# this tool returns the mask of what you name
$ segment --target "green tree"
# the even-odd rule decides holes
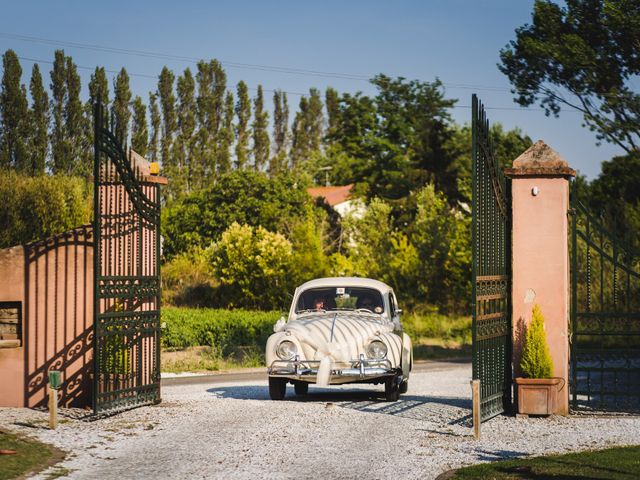
[[[131,145],[132,149],[143,156],[147,155],[149,136],[145,104],[140,96],[135,96],[132,106],[133,113],[132,122]]]
[[[96,67],[90,78],[89,85],[89,105],[92,106],[99,98],[105,107],[109,105],[109,90],[108,81],[104,67]]]
[[[259,226],[241,225],[234,222],[222,234],[220,239],[211,248],[211,262],[224,290],[223,296],[232,307],[256,307],[266,309],[280,308],[284,295],[292,288],[289,273],[292,256],[292,245],[282,234],[271,232]]]
[[[546,334],[544,328],[544,319],[540,307],[536,304],[533,308],[532,320],[527,330],[523,345],[520,366],[525,378],[551,378],[553,375],[553,362],[546,339]]]
[[[22,69],[17,55],[13,50],[9,49],[3,54],[3,73],[0,94],[0,168],[14,168],[19,171],[31,171],[31,159],[29,154],[27,142],[29,125],[28,118],[28,105],[25,86],[21,82]]]
[[[129,129],[129,124],[131,116],[130,105],[132,95],[129,84],[129,76],[125,68],[122,68],[114,80],[114,95],[113,110],[115,118],[115,130],[117,137],[127,140],[128,137]]]
[[[227,92],[225,104],[224,120],[219,133],[219,139],[217,151],[217,162],[216,160],[218,174],[223,174],[229,172],[231,169],[231,156],[230,149],[232,145],[234,137],[233,121],[234,115],[234,100],[232,92]]]
[[[331,139],[335,138],[338,126],[340,109],[340,99],[337,91],[330,87],[325,90],[325,106],[327,114],[327,124],[326,139],[330,141]]]
[[[177,125],[175,98],[173,86],[175,78],[173,72],[164,66],[159,77],[158,88],[158,93],[162,115],[161,157],[162,161],[162,166],[166,176],[173,180],[172,176],[175,174],[176,167],[172,152],[173,143]],[[168,186],[166,195],[171,198],[180,193],[178,186],[180,182],[173,186],[171,181]]]
[[[258,85],[257,95],[254,100],[254,121],[252,127],[253,145],[254,169],[262,171],[267,163],[269,158],[269,136],[267,131],[268,125],[268,113],[264,109],[264,102],[262,86]]]
[[[306,209],[311,200],[299,179],[289,174],[270,179],[264,173],[251,170],[234,170],[219,177],[218,181],[209,185],[202,190],[193,192],[163,209],[163,220],[164,254],[169,258],[178,253],[187,251],[194,247],[206,248],[214,241],[218,240],[222,232],[234,222],[256,226],[262,226],[268,230],[285,234],[290,230],[291,226],[306,214]]]
[[[48,95],[44,87],[38,64],[34,64],[31,77],[30,86],[31,101],[30,118],[29,146],[30,162],[30,172],[35,175],[44,173],[45,169],[48,147],[49,109],[49,100]]]
[[[149,162],[157,162],[160,160],[159,149],[159,139],[161,131],[161,125],[162,119],[158,104],[158,96],[156,93],[150,92],[149,97],[150,123],[151,131],[149,139],[149,144],[147,149]]]
[[[323,132],[323,107],[319,92],[316,88],[310,89],[308,97],[302,97],[299,104],[299,111],[296,113],[292,127],[293,140],[291,153],[293,166],[301,166],[307,162],[313,154],[320,152]]]
[[[507,76],[514,87],[517,103],[528,107],[539,101],[546,114],[558,116],[562,108],[570,108],[582,112],[585,125],[597,134],[598,139],[614,143],[628,152],[638,150],[640,131],[640,99],[633,82],[640,72],[637,50],[640,39],[640,7],[637,0],[566,0],[566,8],[548,0],[536,0],[533,9],[532,22],[516,29],[516,38],[501,50],[499,69]]]
[[[55,50],[53,66],[51,73],[52,111],[53,126],[51,134],[52,168],[53,173],[70,173],[72,170],[72,165],[69,146],[66,138],[65,125],[65,105],[67,97],[66,66],[64,51],[60,50]]]
[[[183,194],[186,194],[194,188],[194,182],[200,183],[200,179],[195,179],[192,172],[195,141],[196,108],[195,91],[195,82],[192,74],[189,68],[187,68],[177,82],[178,108],[177,106],[178,133],[175,140],[174,147],[175,170],[172,174],[175,183],[174,190]]]
[[[66,89],[67,97],[64,110],[65,124],[65,135],[68,148],[67,154],[69,155],[71,174],[83,176],[89,175],[92,171],[93,159],[91,148],[91,139],[87,136],[89,128],[86,122],[85,109],[80,97],[81,93],[81,80],[77,71],[77,67],[71,57],[66,57],[66,66],[65,70],[66,78]]]
[[[269,174],[274,175],[285,170],[286,166],[287,147],[288,139],[288,124],[289,110],[286,93],[275,89],[273,98],[274,108],[273,137],[273,153],[269,165]]]
[[[248,129],[251,112],[251,106],[246,83],[240,81],[237,85],[237,100],[235,108],[235,112],[237,117],[237,123],[235,127],[235,131],[236,145],[235,149],[236,157],[236,168],[241,169],[245,168],[248,157],[248,151],[249,131]]]

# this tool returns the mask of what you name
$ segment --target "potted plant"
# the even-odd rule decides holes
[[[544,327],[544,319],[539,305],[535,305],[533,309],[532,321],[527,330],[523,346],[520,365],[523,376],[515,379],[518,389],[518,412],[522,414],[539,415],[549,415],[557,413],[558,403],[558,392],[563,387],[561,378],[553,377],[554,368],[546,338]]]

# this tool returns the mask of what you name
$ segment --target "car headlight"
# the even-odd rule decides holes
[[[378,359],[382,359],[386,357],[388,350],[386,345],[382,341],[378,340],[374,340],[367,345],[366,349],[366,353],[368,358]]]
[[[297,349],[296,345],[292,342],[287,340],[283,340],[278,346],[276,350],[276,353],[279,358],[283,360],[290,360],[294,358],[297,353]]]

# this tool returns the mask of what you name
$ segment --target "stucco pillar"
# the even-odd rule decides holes
[[[513,219],[512,242],[512,286],[513,354],[514,376],[522,376],[519,366],[525,326],[531,322],[533,305],[538,304],[544,316],[546,335],[554,365],[554,376],[564,378],[564,386],[560,393],[558,414],[568,414],[569,348],[568,336],[569,310],[568,212],[569,206],[569,179],[576,174],[561,157],[542,141],[538,141],[513,162],[513,168],[504,171],[512,180],[512,207]]]

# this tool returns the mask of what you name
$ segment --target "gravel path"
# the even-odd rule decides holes
[[[536,454],[563,452],[619,445],[637,444],[640,433],[640,417],[593,417],[581,416],[528,419],[500,416],[482,425],[482,441],[473,440],[470,420],[470,365],[453,364],[412,375],[409,392],[394,404],[382,401],[382,386],[360,386],[320,389],[311,387],[309,397],[295,399],[292,387],[288,387],[287,400],[280,402],[269,401],[265,380],[245,382],[167,386],[163,390],[163,404],[141,408],[95,422],[68,419],[54,432],[46,428],[46,414],[24,409],[0,409],[0,426],[35,436],[71,453],[61,466],[70,470],[69,478],[79,479],[168,478],[297,478],[348,478],[434,478],[448,469],[475,463]]]

